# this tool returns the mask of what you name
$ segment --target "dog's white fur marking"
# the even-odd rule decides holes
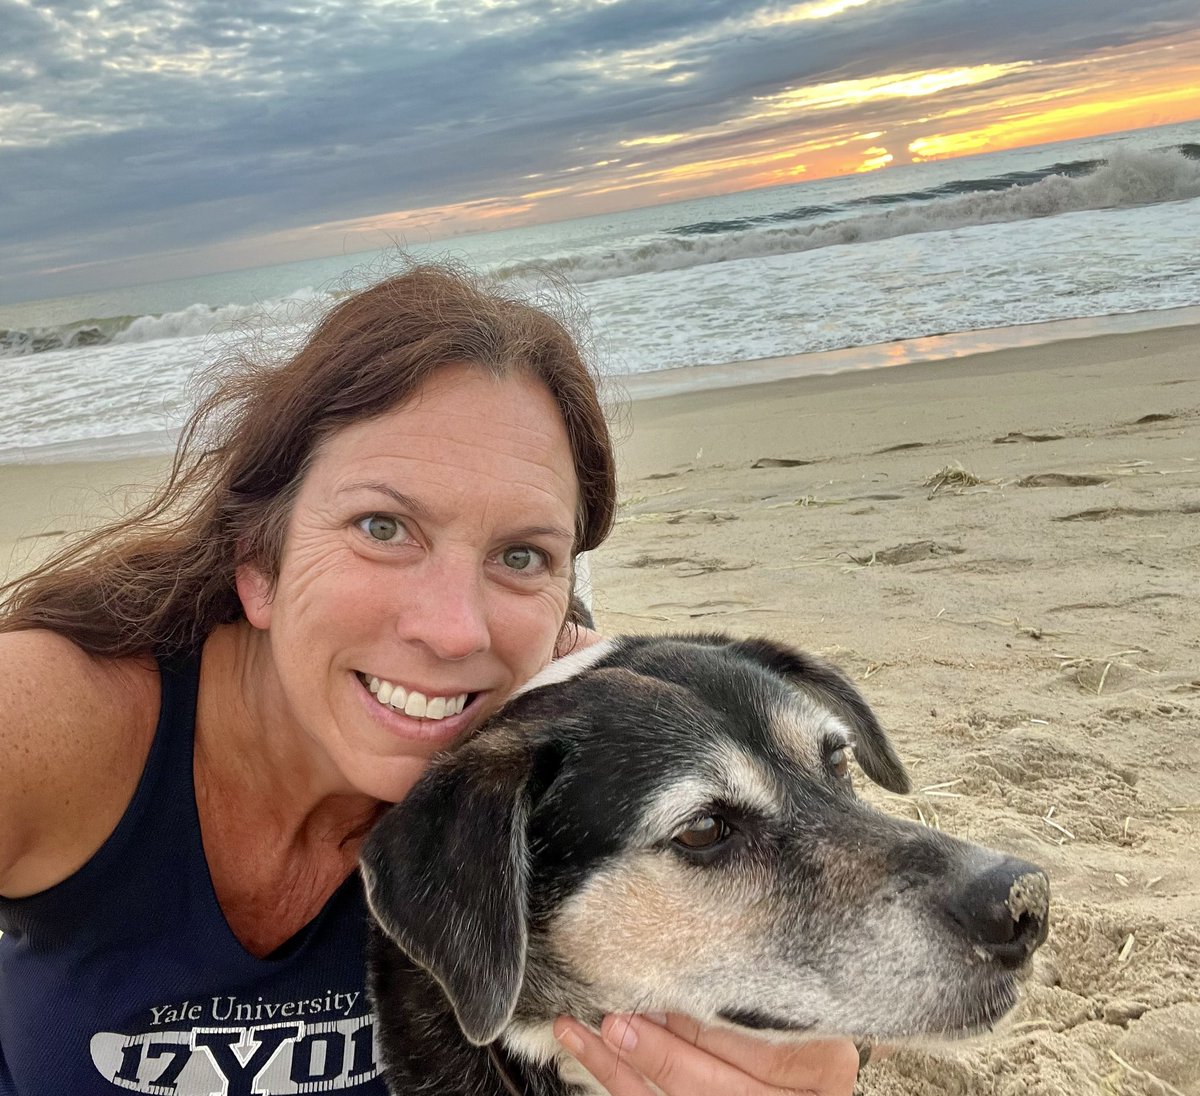
[[[840,718],[814,699],[802,693],[798,693],[787,703],[779,706],[772,714],[768,725],[782,748],[804,766],[818,772],[824,764],[823,747],[826,738],[840,738],[853,745],[855,736]]]
[[[693,819],[698,811],[714,798],[718,788],[715,783],[703,778],[691,776],[673,781],[645,804],[638,829],[642,844],[650,844],[662,840]]]
[[[780,807],[780,791],[778,782],[764,762],[727,741],[713,743],[714,747],[710,752],[716,772],[720,773],[724,789],[723,797],[734,804],[769,815],[776,814]]]
[[[613,639],[607,638],[553,661],[537,674],[511,694],[511,699],[540,687],[569,680],[595,665],[611,652],[618,642]]]
[[[683,776],[671,781],[643,806],[638,833],[643,845],[650,845],[669,837],[681,827],[692,821],[711,804],[723,803],[768,815],[777,814],[780,804],[779,795],[768,771],[758,760],[727,742],[718,742],[705,752],[703,763],[706,773]]]

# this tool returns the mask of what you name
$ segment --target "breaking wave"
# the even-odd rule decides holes
[[[578,283],[692,267],[717,262],[797,252],[973,226],[1048,217],[1078,211],[1137,206],[1200,198],[1200,146],[1187,145],[1164,151],[1117,150],[1106,160],[1057,164],[1043,172],[1019,172],[981,180],[962,180],[921,191],[868,197],[834,205],[802,207],[762,217],[680,226],[628,248],[599,254],[569,255],[527,264],[511,264],[497,271],[502,277],[515,277],[551,267]]]
[[[124,316],[81,320],[52,327],[0,330],[0,358],[111,344],[148,342],[153,340],[209,336],[259,322],[263,317],[285,312],[298,302],[305,305],[326,295],[309,290],[291,296],[285,300],[267,302],[253,306],[236,304],[218,307],[196,303],[182,310],[156,315]]]
[[[495,266],[490,273],[501,280],[538,278],[551,269],[577,284],[680,269],[733,260],[770,256],[989,224],[1027,220],[1080,211],[1141,206],[1200,198],[1200,144],[1186,144],[1157,151],[1117,148],[1107,160],[1084,160],[1056,163],[1035,171],[1012,172],[981,179],[962,179],[921,190],[863,197],[833,204],[803,206],[762,216],[681,225],[617,248],[584,251]],[[83,319],[54,327],[0,330],[0,358],[103,345],[209,335],[260,322],[298,304],[311,314],[335,294],[303,289],[285,299],[251,306],[234,304],[219,307],[197,304],[166,314]]]

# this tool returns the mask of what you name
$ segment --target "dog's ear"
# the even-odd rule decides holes
[[[911,783],[904,766],[870,707],[847,676],[833,665],[814,656],[764,639],[735,641],[731,646],[803,688],[817,694],[839,716],[846,722],[857,738],[854,753],[859,764],[868,777],[888,790],[902,794],[911,791]]]
[[[501,734],[477,739],[435,763],[401,803],[389,809],[371,831],[360,857],[370,910],[385,933],[441,985],[467,1038],[477,1046],[493,1041],[510,1021],[523,983],[527,945],[527,822],[533,751]]]

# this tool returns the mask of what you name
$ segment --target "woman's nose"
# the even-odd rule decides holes
[[[424,646],[439,659],[450,661],[460,660],[488,649],[491,644],[484,586],[478,567],[448,561],[427,569],[424,578],[410,593],[398,614],[397,625],[404,639]]]

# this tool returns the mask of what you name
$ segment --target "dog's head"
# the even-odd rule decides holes
[[[873,1038],[967,1034],[986,1028],[1012,1007],[1018,975],[1046,932],[1048,884],[1037,868],[872,810],[853,795],[851,757],[868,777],[895,793],[909,790],[907,774],[872,712],[845,675],[816,658],[764,641],[707,636],[611,639],[552,666],[506,705],[472,741],[435,763],[406,799],[383,816],[365,846],[362,865],[372,911],[386,934],[440,983],[468,1040],[486,1044],[512,1026],[542,1024],[564,1011],[594,1022],[606,1011],[664,1010],[784,1035],[834,1033]]]

